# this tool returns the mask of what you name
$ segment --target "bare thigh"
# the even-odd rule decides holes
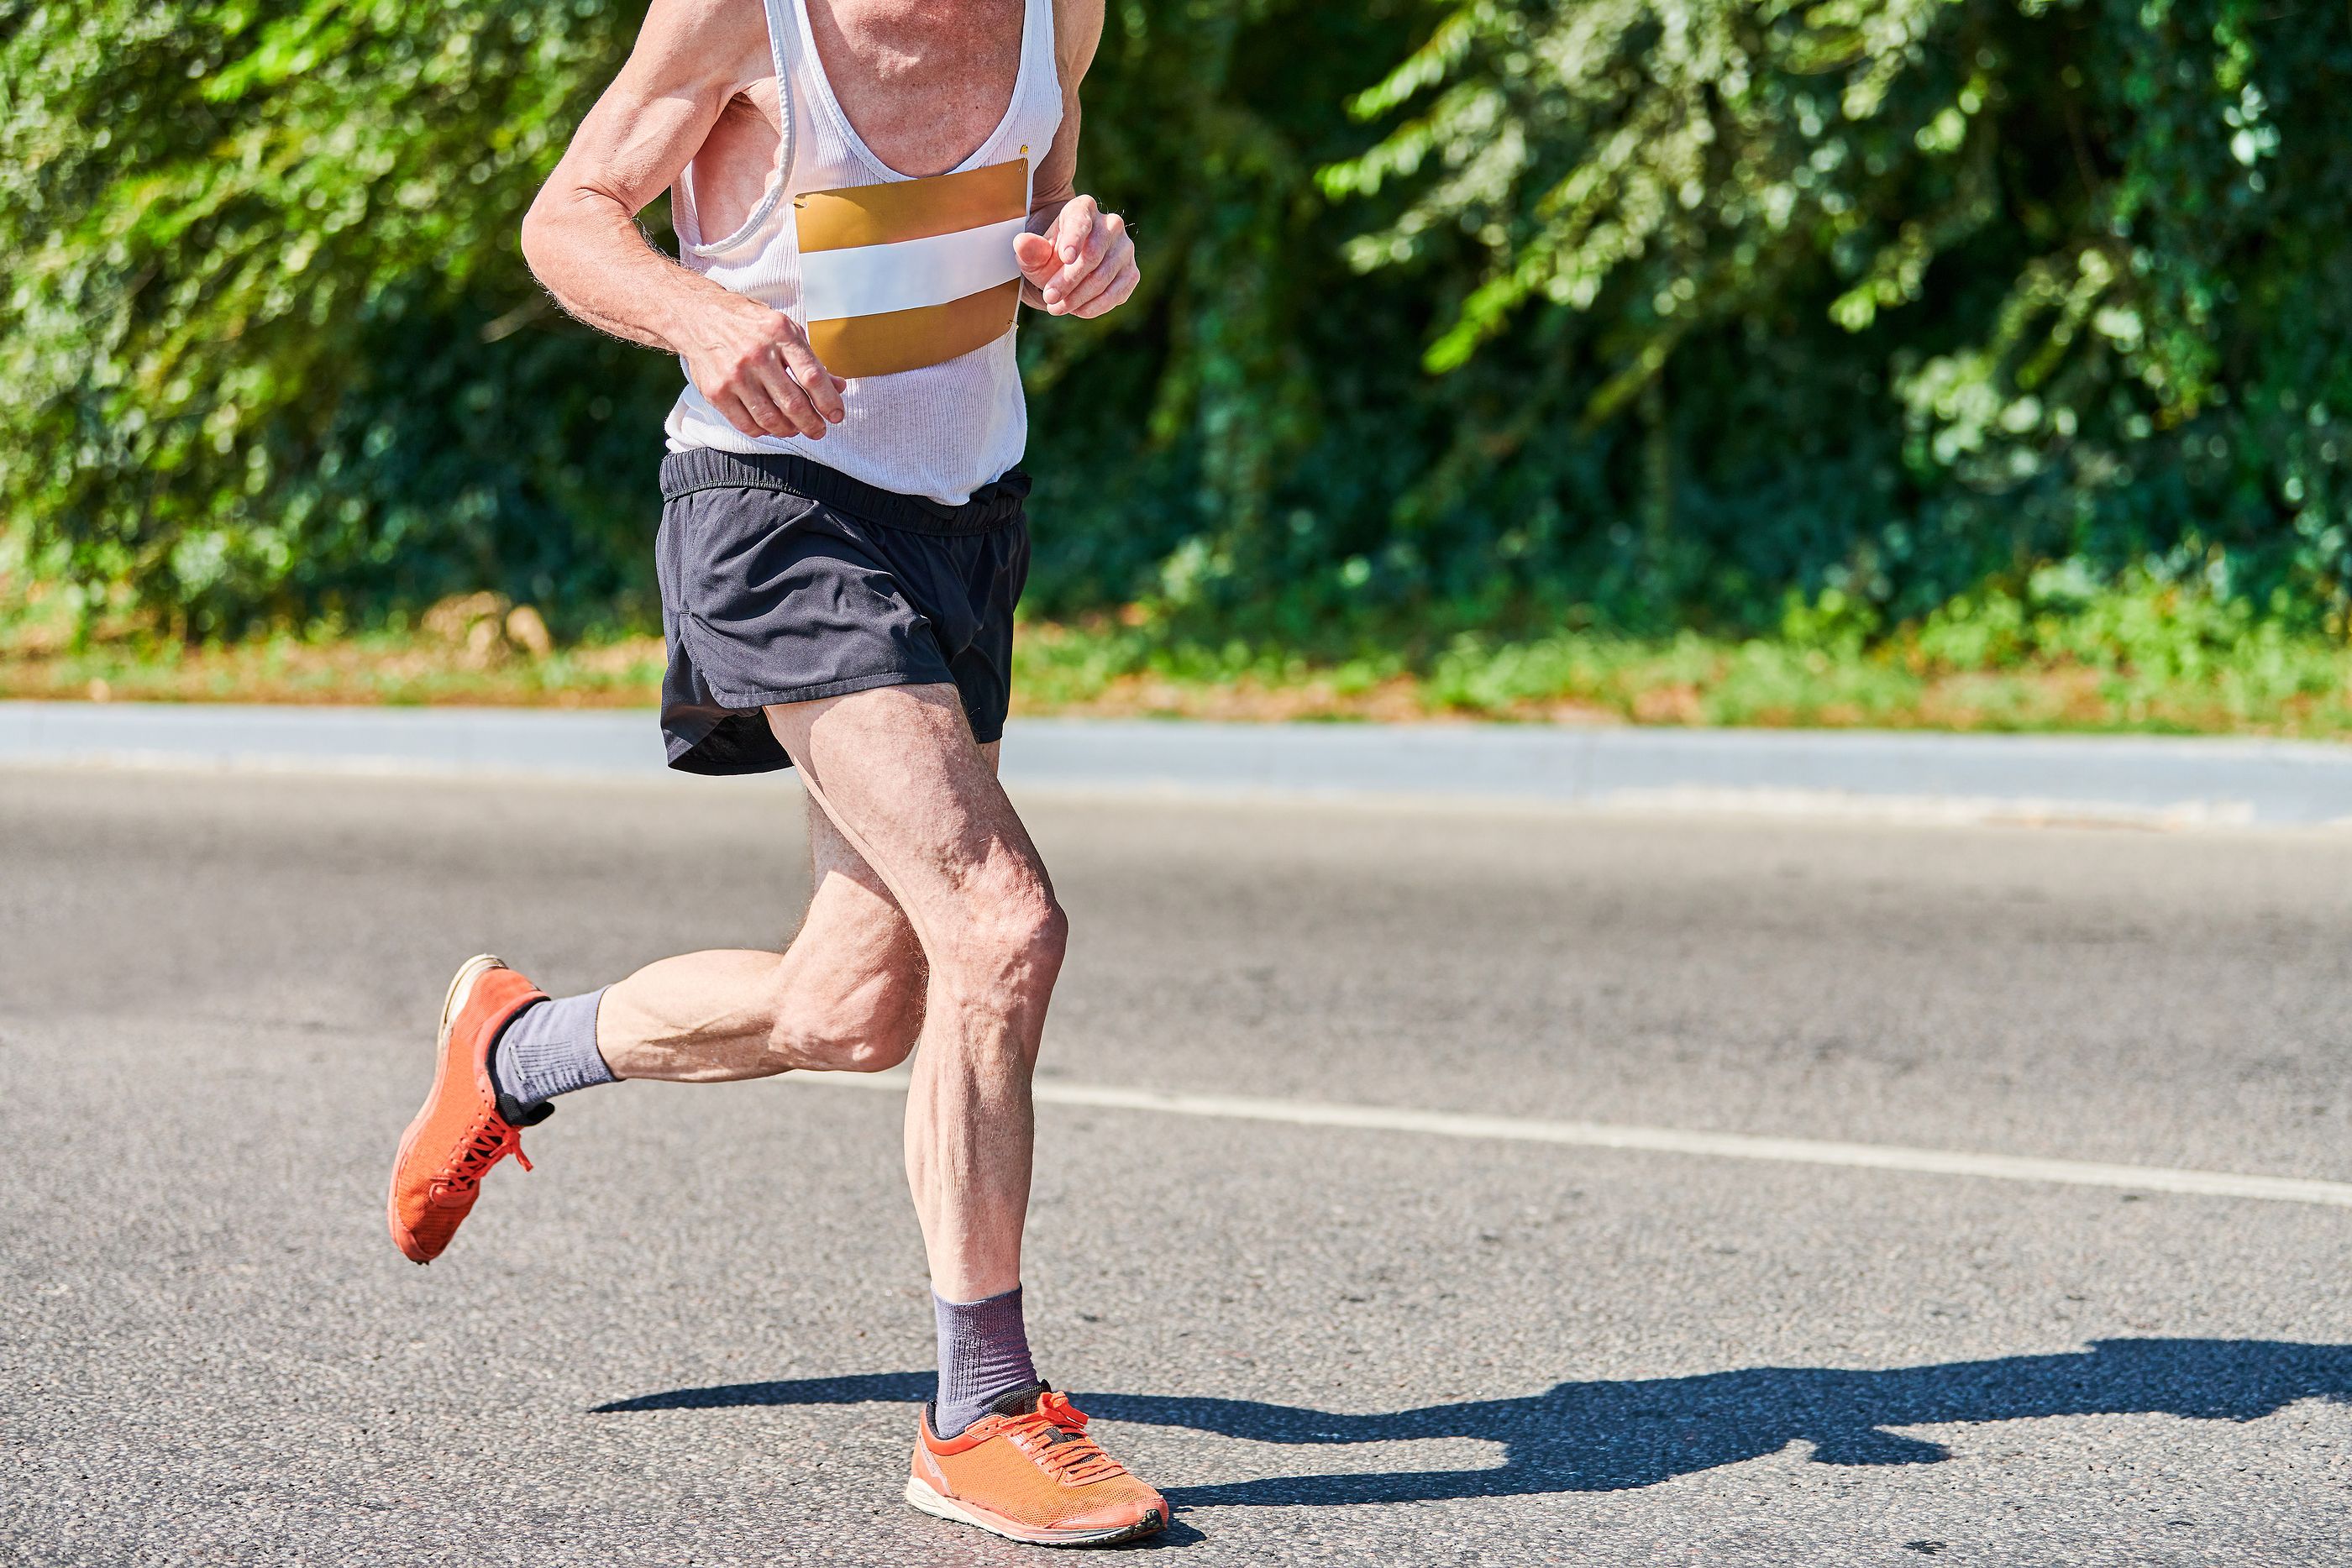
[[[913,1023],[919,1025],[919,996],[925,977],[922,952],[913,929],[882,877],[842,832],[812,791],[806,800],[805,815],[811,870],[811,894],[798,930],[785,946],[785,970],[803,969],[813,978],[829,977],[851,1012],[866,1010],[853,1004],[861,997],[878,1005],[883,991],[909,990],[913,993]]]
[[[823,904],[827,925],[836,923],[864,934],[879,945],[893,937],[914,945],[915,934],[884,880],[835,824],[812,791],[805,812],[811,870],[811,897],[803,923],[804,929]],[[999,768],[1002,741],[977,747],[992,775]]]
[[[805,810],[811,868],[811,896],[798,932],[787,946],[778,1012],[779,1053],[790,1066],[824,1068],[885,1068],[903,1060],[919,1033],[929,975],[921,943],[886,881],[834,821],[814,790]],[[992,776],[997,766],[1001,742],[979,747]]]
[[[1000,917],[1015,922],[1047,914],[1053,896],[1042,861],[995,775],[1001,745],[974,743],[952,686],[902,686],[769,708],[770,726],[793,759],[811,798],[811,852],[817,882],[811,915],[821,899],[861,915],[872,933],[909,931],[934,963],[959,949],[974,925]]]

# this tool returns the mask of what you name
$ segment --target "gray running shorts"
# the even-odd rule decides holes
[[[702,448],[667,455],[660,470],[665,502],[656,549],[667,657],[660,716],[670,768],[702,774],[740,774],[792,766],[767,726],[762,707],[898,685],[953,684],[979,742],[1000,738],[1009,703],[1013,611],[1026,578],[1030,551],[1024,504],[1030,481],[1016,470],[983,487],[958,507],[881,490],[791,454],[744,455]]]

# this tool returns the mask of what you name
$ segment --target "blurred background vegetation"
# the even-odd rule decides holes
[[[2352,583],[2352,136],[2339,125],[2352,49],[2347,8],[2269,0],[1113,0],[1088,98],[1081,182],[1134,221],[1147,282],[1127,308],[1096,325],[1031,319],[1022,348],[1033,403],[1034,675],[1083,698],[1127,677],[1366,692],[1409,684],[1419,706],[1535,713],[1586,702],[1641,717],[1917,722],[1929,693],[1988,669],[2081,676],[2031,714],[1978,702],[1977,720],[2344,728]],[[12,599],[187,653],[228,639],[394,638],[449,596],[485,592],[537,607],[563,647],[650,627],[655,468],[677,364],[568,324],[534,287],[515,244],[520,214],[643,16],[627,0],[247,0],[0,4],[0,235],[13,261],[0,327],[0,562]]]

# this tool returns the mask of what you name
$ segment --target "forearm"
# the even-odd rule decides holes
[[[746,434],[818,438],[845,417],[840,382],[826,371],[786,314],[705,279],[653,247],[635,221],[688,167],[729,105],[751,91],[772,70],[762,9],[736,0],[652,0],[645,27],[619,77],[590,110],[523,223],[522,247],[534,274],[569,313],[615,336],[680,355],[689,381],[722,418]]]
[[[1063,90],[1063,116],[1050,148],[1035,170],[1027,230],[1015,243],[1024,279],[1020,295],[1024,304],[1052,315],[1094,317],[1116,307],[1130,294],[1139,277],[1124,220],[1117,213],[1106,213],[1095,197],[1077,193],[1077,156],[1082,127],[1080,83],[1096,51],[1104,21],[1104,0],[1055,0],[1056,36],[1061,47],[1057,65]]]
[[[620,339],[675,353],[687,353],[706,335],[696,328],[714,313],[740,308],[745,301],[657,250],[618,201],[584,187],[563,192],[551,185],[532,208],[523,226],[522,247],[534,274],[567,313]]]

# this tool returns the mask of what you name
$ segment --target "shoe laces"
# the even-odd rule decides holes
[[[1062,1483],[1075,1486],[1125,1475],[1125,1468],[1108,1455],[1085,1432],[1089,1418],[1063,1395],[1049,1389],[1043,1393],[1034,1409],[1004,1419],[1003,1430],[1030,1459]]]
[[[508,1155],[512,1155],[526,1172],[533,1168],[520,1144],[520,1129],[499,1116],[489,1116],[477,1123],[443,1177],[443,1186],[449,1191],[469,1191],[477,1187],[488,1171]]]

